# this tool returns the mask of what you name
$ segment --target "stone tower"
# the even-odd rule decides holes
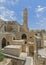
[[[24,19],[23,26],[25,31],[28,31],[28,15],[27,8],[25,8],[23,14],[23,21]]]

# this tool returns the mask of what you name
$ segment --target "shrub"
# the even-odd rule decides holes
[[[0,62],[3,61],[4,57],[4,56],[0,51]]]

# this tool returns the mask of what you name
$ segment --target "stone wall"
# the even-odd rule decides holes
[[[12,45],[12,36],[13,38],[12,34],[8,33],[0,33],[0,50],[2,47],[2,39],[5,38],[6,40],[6,46],[8,41],[10,45],[11,43]]]

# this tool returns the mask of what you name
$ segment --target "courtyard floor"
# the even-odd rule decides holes
[[[8,65],[11,60],[12,59],[6,58],[4,58],[4,60],[0,62],[0,65]]]

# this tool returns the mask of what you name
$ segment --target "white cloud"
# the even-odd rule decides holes
[[[36,9],[36,12],[42,12],[45,8],[46,10],[46,7],[41,7],[39,4]]]
[[[3,3],[7,4],[11,6],[12,4],[12,6],[18,3],[20,0],[0,0],[1,6],[0,4],[0,18],[6,20],[16,20],[15,12],[10,10],[6,8],[5,9],[6,5],[5,7],[3,5],[2,7]]]
[[[38,22],[37,20],[36,25],[38,25],[40,29],[41,29],[45,28],[46,30],[46,14],[45,16],[46,12],[46,7],[37,6],[36,11],[36,15]]]
[[[3,3],[1,4],[6,3],[12,5],[18,4],[17,3],[21,0],[0,0],[0,3]]]
[[[16,0],[17,3],[19,0]]]
[[[18,2],[21,0],[10,0],[12,1],[8,0],[8,2],[7,0],[8,4],[14,5],[19,3]]]
[[[15,12],[8,9],[2,6],[0,9],[0,18],[6,20],[16,20]]]
[[[41,30],[42,29],[45,28],[46,30],[46,18],[44,18],[40,20],[39,18],[39,21],[36,22],[36,26],[37,24]]]
[[[1,3],[7,1],[5,0],[0,0]]]
[[[5,16],[0,15],[0,18],[5,21],[7,21],[9,20],[4,17]]]
[[[45,15],[46,11],[46,7],[45,7],[38,5],[36,9],[35,7],[36,15],[36,16],[38,19],[42,18],[40,19],[45,18],[46,17]],[[44,17],[44,16],[45,16],[45,17]]]
[[[3,6],[1,6],[0,9],[1,10],[5,9],[5,7]]]

